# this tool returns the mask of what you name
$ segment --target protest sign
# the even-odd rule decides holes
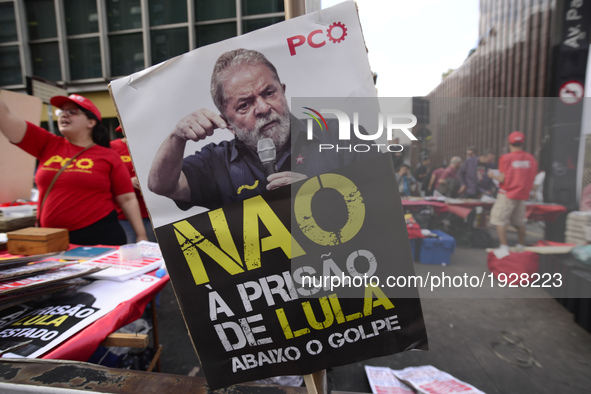
[[[364,279],[363,275],[409,275],[414,273],[410,248],[391,158],[388,154],[347,155],[337,151],[315,158],[316,139],[298,141],[293,130],[300,111],[287,107],[290,98],[335,96],[343,98],[366,97],[375,99],[376,94],[354,3],[349,1],[328,9],[288,21],[188,53],[147,70],[113,82],[110,87],[130,148],[131,154],[160,245],[184,317],[211,389],[270,376],[304,374],[335,366],[412,349],[427,349],[427,339],[417,289],[399,293],[367,282],[346,289],[302,284],[304,274],[339,275]],[[321,127],[335,124],[336,120],[320,118],[313,127],[319,140],[339,138]],[[258,142],[264,137],[273,140],[272,147],[262,149]],[[272,161],[263,162],[262,151],[272,151]]]
[[[276,375],[306,374],[332,366],[341,365],[411,349],[425,349],[427,341],[419,298],[387,297],[386,289],[361,282],[363,274],[382,277],[386,274],[409,275],[414,273],[401,209],[390,210],[390,205],[396,205],[383,196],[397,197],[390,156],[380,155],[375,158],[300,182],[298,192],[318,182],[337,179],[346,187],[354,184],[358,194],[352,204],[363,204],[365,212],[359,232],[346,242],[320,247],[300,231],[290,231],[290,224],[297,221],[292,215],[293,206],[302,203],[297,198],[290,200],[290,188],[282,188],[156,229],[157,234],[188,328],[197,348],[210,387],[217,388],[240,382]],[[341,271],[350,276],[349,261],[359,255],[369,263],[369,267],[363,269],[363,262],[352,265],[360,274],[342,299],[334,288],[322,289],[318,292],[301,282],[303,274],[323,273],[329,268],[337,277]],[[378,220],[382,222],[377,233],[372,230]],[[311,295],[320,298],[304,298]]]
[[[106,280],[98,280],[80,288],[75,292],[36,303],[23,304],[1,311],[0,316],[0,349],[4,349],[29,340],[33,341],[21,348],[5,355],[7,357],[19,357],[36,358],[55,348],[81,330],[113,310],[124,300],[130,299],[153,285],[154,281],[159,279],[142,275],[131,279],[125,282],[117,282]]]
[[[20,279],[8,280],[0,283],[0,296],[1,296],[22,291],[27,291],[31,289],[45,286],[59,282],[90,275],[104,269],[99,267],[84,267],[77,264],[71,264],[53,270],[49,272],[40,273]]]

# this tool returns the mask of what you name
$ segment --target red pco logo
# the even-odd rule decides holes
[[[333,22],[328,28],[326,32],[321,29],[315,30],[311,32],[307,36],[299,35],[287,38],[288,45],[291,56],[296,55],[296,48],[303,45],[307,42],[310,47],[315,48],[320,48],[326,44],[326,38],[333,43],[339,43],[343,41],[347,35],[347,28],[342,22]]]

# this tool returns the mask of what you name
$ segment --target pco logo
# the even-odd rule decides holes
[[[287,38],[288,45],[291,56],[296,55],[296,48],[303,45],[307,42],[310,47],[315,48],[320,48],[326,44],[326,40],[324,37],[325,33],[322,29],[318,29],[311,32],[307,36],[299,35]],[[326,36],[332,43],[340,43],[347,37],[347,28],[342,22],[333,22],[328,28],[326,32]]]

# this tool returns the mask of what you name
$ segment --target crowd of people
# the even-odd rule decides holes
[[[414,171],[410,171],[409,165],[401,162],[399,156],[395,158],[396,173],[400,192],[402,196],[414,196],[418,197],[433,196],[443,196],[453,198],[460,197],[474,199],[480,199],[483,195],[494,197],[498,187],[488,174],[488,170],[495,168],[495,156],[492,151],[486,150],[477,155],[475,147],[469,147],[466,152],[466,160],[456,155],[450,158],[449,163],[433,169],[431,165],[431,159],[427,156],[423,156]]]
[[[510,224],[518,230],[519,242],[515,248],[523,249],[525,242],[526,208],[525,203],[529,200],[539,202],[543,201],[542,190],[545,175],[543,171],[538,172],[538,164],[533,155],[524,151],[525,134],[515,130],[507,138],[509,152],[501,156],[496,167],[494,151],[486,150],[478,153],[475,147],[467,147],[465,160],[458,156],[451,157],[449,163],[431,170],[429,157],[423,156],[415,170],[411,172],[408,165],[403,163],[398,165],[396,176],[401,197],[415,196],[419,197],[430,196],[481,200],[485,197],[495,198],[490,215],[490,223],[495,226],[499,239],[501,248],[508,250],[507,229]]]

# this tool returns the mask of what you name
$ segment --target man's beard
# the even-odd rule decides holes
[[[270,138],[274,143],[277,150],[281,149],[286,143],[290,137],[290,114],[288,109],[284,114],[271,113],[268,117],[257,119],[254,130],[251,131],[239,128],[231,122],[229,122],[238,139],[239,139],[249,148],[255,152],[257,149],[258,141],[264,138]],[[260,129],[271,121],[277,121],[278,123],[272,127],[264,131]]]

